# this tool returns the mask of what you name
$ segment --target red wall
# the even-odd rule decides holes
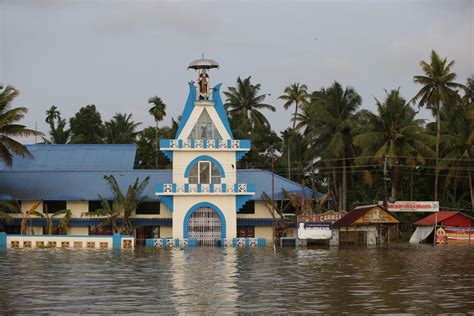
[[[461,227],[468,227],[472,226],[471,223],[471,219],[460,214],[456,214],[456,215],[450,217],[443,221],[442,222],[442,226]]]

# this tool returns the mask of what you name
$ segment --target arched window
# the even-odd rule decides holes
[[[221,173],[219,169],[216,164],[210,161],[197,161],[192,167],[189,174],[189,184],[221,184]]]

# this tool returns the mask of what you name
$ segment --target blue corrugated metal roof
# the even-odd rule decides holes
[[[35,171],[85,171],[108,170],[133,170],[136,152],[136,144],[36,144],[34,145],[27,145],[27,148],[34,157],[34,159],[27,159],[16,156],[11,169],[6,167],[0,162],[0,170]]]
[[[0,171],[0,197],[14,196],[17,200],[37,200],[41,199],[48,200],[97,200],[99,195],[112,200],[112,193],[103,177],[107,175],[113,175],[117,180],[123,191],[138,178],[141,180],[150,175],[150,183],[143,194],[151,199],[156,199],[154,188],[157,183],[172,183],[172,170],[134,170],[132,171]],[[272,174],[268,171],[255,169],[237,170],[237,183],[254,183],[256,187],[256,194],[251,199],[260,200],[264,191],[271,197],[272,183]],[[302,192],[301,185],[275,174],[275,188],[276,198],[279,199],[282,188],[290,192]],[[309,198],[312,191],[306,187],[306,193]]]

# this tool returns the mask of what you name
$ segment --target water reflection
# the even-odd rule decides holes
[[[375,312],[396,313],[474,312],[474,274],[473,270],[474,246],[406,246],[386,249],[284,249],[274,254],[272,249],[224,249],[208,247],[184,250],[124,251],[56,249],[46,250],[10,250],[0,253],[0,314],[21,313],[108,313],[119,312],[152,313],[208,313],[212,314],[258,312],[270,313],[301,312],[352,312],[371,313]]]

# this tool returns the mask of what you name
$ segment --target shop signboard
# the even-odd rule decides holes
[[[332,222],[298,222],[298,238],[301,239],[327,240],[332,238]]]
[[[465,242],[469,242],[474,241],[474,228],[466,227],[445,227],[444,229],[447,241]]]
[[[298,215],[298,222],[329,222],[333,223],[339,220],[347,214],[349,212],[343,211],[337,211],[331,210],[321,214],[305,215]]]
[[[388,211],[393,212],[439,212],[439,201],[398,201],[396,202],[387,204]],[[379,205],[383,205],[383,201],[379,201]]]

